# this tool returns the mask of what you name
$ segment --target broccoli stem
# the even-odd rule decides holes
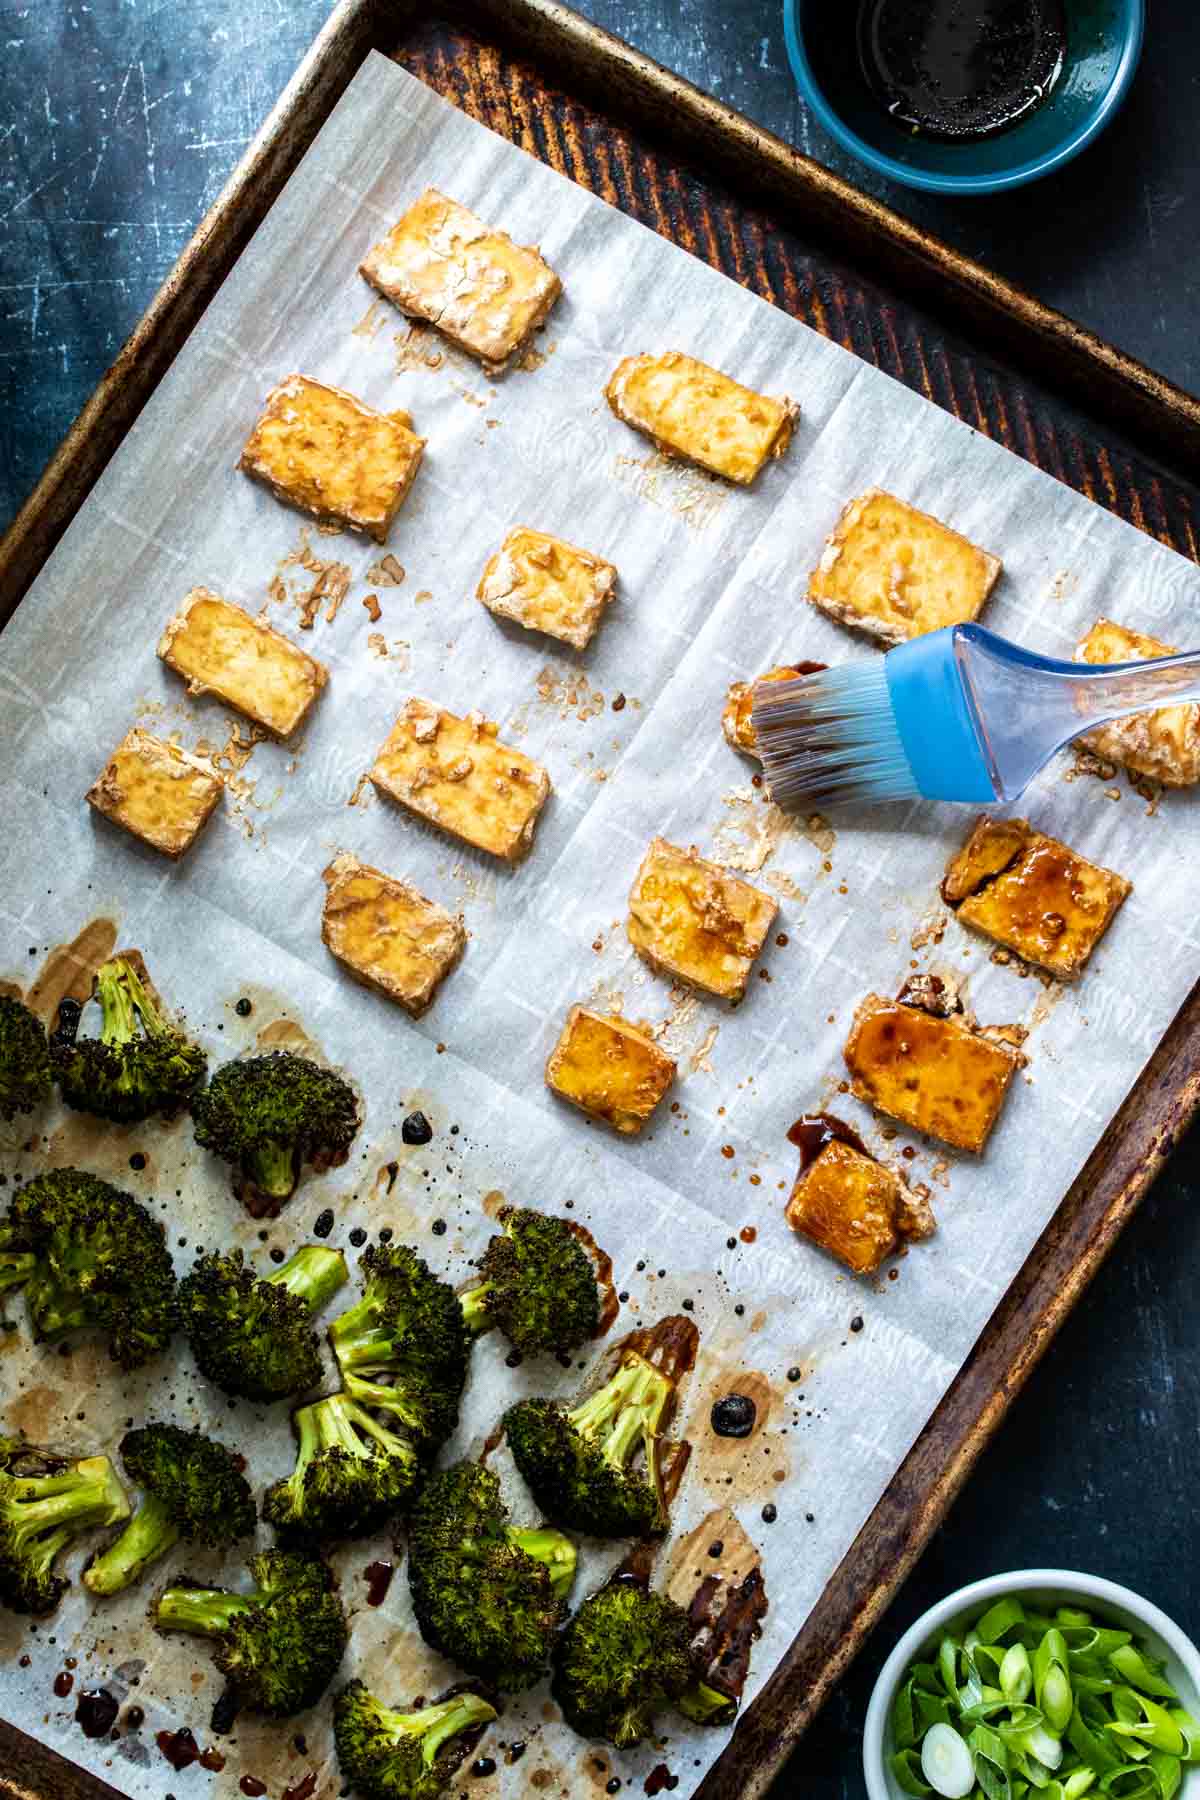
[[[305,1245],[277,1270],[264,1278],[269,1284],[281,1286],[303,1301],[312,1316],[319,1312],[349,1278],[344,1253],[316,1245]]]
[[[31,1253],[12,1251],[0,1251],[0,1293],[20,1287],[26,1282],[36,1266],[36,1257]]]
[[[148,1494],[121,1534],[107,1550],[93,1560],[83,1576],[84,1585],[94,1594],[108,1596],[121,1591],[138,1580],[148,1566],[164,1554],[179,1540],[181,1533],[166,1505],[156,1496]]]
[[[30,1554],[40,1554],[42,1547],[34,1542],[49,1533],[55,1536],[55,1553],[75,1533],[96,1525],[117,1523],[130,1517],[130,1503],[107,1456],[84,1460],[54,1475],[16,1479],[14,1497],[5,1509],[5,1524],[11,1543]]]
[[[387,1724],[399,1734],[421,1738],[422,1761],[426,1768],[432,1766],[443,1744],[449,1740],[496,1718],[496,1710],[477,1694],[467,1691],[409,1714],[387,1713]]]
[[[641,1442],[649,1463],[653,1463],[653,1453],[662,1419],[673,1393],[671,1381],[634,1352],[626,1357],[619,1369],[606,1385],[568,1415],[568,1423],[585,1439],[595,1440],[606,1462],[618,1470],[623,1470]]]
[[[485,1333],[491,1329],[493,1322],[487,1310],[486,1298],[494,1284],[489,1282],[484,1282],[462,1294],[460,1300],[464,1323],[468,1331],[477,1336]]]
[[[134,988],[136,982],[137,995],[148,1006],[148,997],[130,967],[123,959],[117,958],[103,965],[96,975],[95,993],[102,1009],[101,1041],[112,1048],[128,1043],[137,1035],[137,1025],[140,1008]]]
[[[677,1710],[686,1718],[699,1725],[725,1725],[733,1719],[738,1709],[738,1703],[734,1698],[717,1690],[698,1678],[688,1688],[676,1703]]]
[[[295,1144],[266,1140],[245,1154],[244,1166],[251,1181],[260,1192],[274,1199],[287,1199],[295,1189],[298,1177],[297,1164],[297,1150]]]
[[[510,1542],[549,1568],[553,1590],[557,1598],[566,1600],[574,1582],[577,1560],[576,1546],[562,1533],[549,1527],[523,1529],[510,1527],[507,1532]]]
[[[27,1297],[31,1318],[35,1323],[35,1342],[52,1342],[92,1323],[92,1317],[80,1288],[58,1283],[43,1270],[35,1271],[29,1278]]]
[[[256,1603],[256,1597],[247,1597],[218,1590],[190,1588],[170,1588],[161,1596],[156,1611],[156,1622],[160,1629],[181,1631],[211,1637],[222,1636],[236,1618],[252,1610]]]
[[[403,1388],[390,1386],[383,1382],[377,1382],[344,1370],[345,1393],[361,1407],[375,1407],[386,1412],[414,1432],[421,1433],[426,1429],[425,1420],[420,1410],[411,1405]]]

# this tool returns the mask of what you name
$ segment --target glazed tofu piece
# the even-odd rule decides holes
[[[411,418],[406,412],[380,413],[346,391],[294,373],[273,389],[239,459],[238,468],[265,485],[279,500],[325,523],[366,534],[382,544],[416,474],[426,442],[413,432]]]
[[[543,632],[579,649],[585,648],[595,633],[605,608],[615,595],[617,571],[612,563],[552,536],[519,525],[508,532],[500,549],[489,558],[476,591],[477,597],[493,614],[511,619],[528,630]]]
[[[976,619],[1001,573],[1001,562],[931,516],[879,489],[870,490],[846,506],[810,579],[809,600],[833,618],[892,646],[945,626]]]
[[[799,411],[789,400],[768,397],[750,390],[719,371],[678,351],[657,355],[641,354],[623,358],[610,378],[604,394],[616,417],[651,438],[662,454],[688,461],[741,486],[751,484],[767,460],[784,455]]]
[[[1087,734],[1078,741],[1103,759],[1123,765],[1132,772],[1171,787],[1193,786],[1200,778],[1200,703],[1190,703],[1159,708],[1114,721]],[[1134,632],[1103,617],[1094,624],[1075,650],[1075,660],[1095,664],[1106,664],[1155,659],[1177,653],[1177,647],[1148,635]]]
[[[420,894],[415,888],[343,852],[322,872],[327,889],[322,918],[322,940],[359,983],[383,993],[416,1019],[427,1011],[441,983],[459,962],[467,941],[462,921]]]
[[[1024,959],[1065,981],[1076,978],[1133,886],[1127,879],[1078,855],[1060,842],[1037,831],[1024,819],[997,820],[982,815],[960,851],[950,860],[941,887],[942,897],[963,922]]]
[[[854,1094],[881,1112],[918,1131],[965,1151],[981,1153],[998,1117],[1012,1079],[1023,1059],[1012,1045],[973,1029],[961,1016],[939,1016],[918,1006],[870,994],[859,1004],[843,1054]]]
[[[189,592],[163,632],[156,650],[159,657],[186,680],[189,694],[198,695],[210,692],[277,738],[288,738],[299,726],[328,679],[328,669],[275,630],[209,590],[197,587]]]
[[[521,752],[498,742],[496,725],[474,712],[461,719],[423,699],[411,698],[376,756],[368,777],[377,789],[460,840],[506,861],[515,862],[525,855],[531,845],[537,820],[552,787],[546,770]]]
[[[681,850],[661,838],[653,839],[635,879],[629,898],[628,938],[637,952],[655,971],[721,998],[741,1000],[753,965],[761,951],[778,909],[772,897],[698,855],[695,849]]]
[[[722,713],[722,730],[728,744],[735,750],[757,758],[757,740],[752,717],[755,688],[760,684],[791,680],[823,670],[827,665],[816,662],[806,661],[793,665],[783,665],[769,669],[751,682],[739,681],[730,684]]]
[[[489,227],[467,208],[429,187],[382,240],[369,251],[359,268],[367,281],[408,316],[435,326],[447,339],[481,361],[488,373],[499,373],[543,324],[561,292],[561,281],[535,248],[518,246],[505,232]]]
[[[549,1088],[559,1096],[626,1135],[638,1134],[674,1081],[677,1064],[646,1033],[622,1018],[602,1015],[575,1004],[569,1011],[563,1030],[546,1064],[545,1079]]]
[[[158,851],[175,860],[189,848],[219,802],[223,789],[223,779],[208,761],[135,727],[122,740],[85,798],[92,807]]]
[[[855,1133],[838,1119],[822,1114],[800,1120],[788,1135],[801,1149],[800,1167],[784,1214],[791,1228],[842,1261],[856,1275],[871,1275],[905,1242],[928,1238],[935,1228],[930,1205],[899,1176],[872,1156]]]

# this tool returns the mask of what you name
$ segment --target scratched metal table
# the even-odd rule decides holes
[[[0,114],[0,528],[7,521],[177,255],[326,14],[322,0],[90,0],[4,0]],[[857,1741],[871,1679],[896,1632],[950,1585],[1025,1563],[1082,1566],[1133,1585],[1200,1630],[1197,1511],[1190,1494],[1200,1412],[1200,1332],[1189,1279],[1200,1245],[1193,1135],[1037,1374],[883,1627],[805,1743],[779,1794],[801,1791],[810,1800],[861,1794]],[[1129,106],[1096,155],[1022,196],[957,206],[875,185],[873,191],[1186,386],[1200,388],[1194,221],[1200,166],[1192,129],[1200,90],[1200,17],[1180,0],[1159,0],[1142,73]],[[803,116],[785,67],[777,0],[575,0],[585,13],[861,183],[862,178]]]

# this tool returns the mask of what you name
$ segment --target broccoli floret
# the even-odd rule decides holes
[[[233,1166],[233,1190],[254,1218],[276,1217],[295,1190],[305,1163],[320,1172],[345,1162],[360,1124],[358,1102],[352,1088],[341,1076],[292,1051],[276,1051],[266,1055],[234,1061],[219,1068],[208,1087],[193,1097],[192,1110],[196,1140]]]
[[[31,1112],[49,1097],[52,1090],[51,1064],[46,1032],[40,1020],[20,1001],[10,996],[0,996],[0,1120],[11,1120],[19,1113]]]
[[[334,1733],[340,1771],[346,1783],[365,1800],[438,1800],[477,1743],[484,1727],[498,1716],[494,1707],[475,1692],[456,1691],[444,1699],[403,1714],[387,1708],[357,1679],[342,1690],[333,1703]]]
[[[136,1199],[95,1176],[66,1167],[34,1178],[16,1193],[0,1228],[0,1250],[34,1256],[34,1266],[24,1277],[27,1304],[36,1342],[55,1341],[80,1328],[93,1327],[108,1331],[110,1356],[125,1369],[135,1369],[166,1347],[177,1324],[176,1281],[162,1226]]]
[[[544,1513],[562,1525],[597,1537],[638,1537],[666,1532],[669,1522],[661,1438],[674,1408],[678,1381],[694,1359],[697,1335],[693,1323],[679,1314],[626,1339],[615,1374],[597,1391],[571,1411],[552,1399],[530,1399],[515,1404],[504,1417],[505,1432],[517,1467]]]
[[[293,1475],[270,1488],[264,1498],[262,1518],[283,1535],[304,1540],[340,1539],[365,1534],[408,1506],[422,1473],[422,1463],[412,1445],[376,1420],[370,1412],[342,1393],[300,1409],[292,1419],[300,1447]]]
[[[310,1322],[349,1278],[343,1252],[308,1244],[272,1273],[259,1277],[240,1251],[202,1255],[180,1285],[179,1296],[182,1323],[202,1373],[226,1393],[265,1403],[309,1391],[322,1377],[320,1341]]]
[[[480,1283],[461,1297],[467,1328],[477,1333],[496,1326],[524,1356],[551,1351],[564,1353],[578,1347],[594,1334],[599,1324],[601,1301],[596,1269],[575,1228],[566,1220],[527,1209],[507,1209],[500,1214],[501,1233],[491,1239],[480,1263]]]
[[[251,1556],[248,1565],[255,1589],[249,1594],[182,1586],[168,1589],[156,1605],[156,1623],[161,1630],[195,1633],[211,1639],[213,1660],[228,1682],[227,1691],[214,1709],[213,1730],[228,1731],[238,1711],[248,1710],[276,1718],[290,1717],[317,1703],[342,1661],[349,1633],[332,1569],[317,1553],[275,1548]]]
[[[36,1258],[32,1253],[0,1248],[0,1304],[5,1293],[17,1291],[26,1283],[36,1266]],[[14,1325],[8,1321],[0,1309],[0,1329],[14,1329]],[[0,1224],[0,1242],[2,1242],[6,1228]]]
[[[517,1529],[511,1526],[497,1477],[479,1464],[464,1462],[430,1477],[415,1508],[409,1530],[409,1580],[414,1609],[423,1637],[432,1647],[502,1692],[531,1687],[544,1671],[555,1634],[565,1616],[566,1602],[574,1577],[577,1553],[573,1544],[559,1532],[547,1528]]]
[[[555,1646],[551,1691],[569,1726],[583,1737],[608,1741],[620,1749],[632,1747],[651,1734],[656,1714],[677,1706],[695,1679],[690,1648],[691,1629],[686,1611],[665,1595],[651,1591],[645,1580],[623,1568],[613,1579],[583,1601]]]
[[[129,1517],[131,1507],[109,1458],[102,1456],[76,1460],[30,1446],[22,1437],[0,1436],[0,1603],[18,1613],[40,1615],[53,1611],[69,1584],[53,1567],[58,1557],[78,1534],[95,1527],[113,1524]]]
[[[423,1455],[431,1454],[455,1429],[471,1344],[459,1300],[450,1286],[436,1277],[410,1247],[391,1243],[368,1248],[360,1262],[365,1284],[362,1298],[333,1321],[328,1334],[347,1394],[363,1404],[385,1411],[404,1429]]]
[[[130,962],[118,956],[104,964],[96,974],[94,993],[103,1013],[99,1038],[77,1038],[78,1013],[73,1014],[70,1027],[62,1023],[50,1039],[50,1055],[63,1099],[70,1107],[116,1122],[136,1122],[158,1114],[168,1118],[180,1112],[206,1077],[207,1057],[167,1020]]]
[[[82,1579],[92,1593],[105,1596],[117,1593],[140,1579],[148,1567],[181,1540],[221,1549],[253,1533],[256,1517],[252,1494],[233,1454],[201,1433],[166,1424],[152,1424],[126,1433],[120,1447],[126,1470],[142,1490],[142,1502],[118,1539],[89,1565]]]

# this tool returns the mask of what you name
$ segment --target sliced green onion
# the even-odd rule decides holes
[[[1092,1616],[1089,1612],[1079,1609],[1064,1606],[1057,1609],[1055,1613],[1055,1620],[1061,1626],[1084,1627],[1089,1626],[1092,1621]]]
[[[1014,1706],[1024,1702],[1032,1691],[1034,1684],[1032,1667],[1028,1653],[1022,1644],[1014,1644],[1005,1653],[999,1669],[999,1685],[1005,1698]]]
[[[1149,1765],[1158,1784],[1159,1800],[1172,1800],[1182,1784],[1182,1765],[1177,1759],[1163,1752],[1154,1752],[1151,1757]]]
[[[949,1800],[965,1800],[975,1785],[976,1770],[971,1751],[961,1735],[949,1724],[936,1724],[927,1732],[921,1751],[922,1773],[935,1792]]]
[[[1127,1687],[1115,1689],[1112,1699],[1117,1718],[1108,1724],[1107,1729],[1119,1737],[1135,1739],[1155,1750],[1164,1751],[1177,1758],[1182,1758],[1185,1746],[1182,1731],[1165,1709],[1152,1700]]]
[[[1083,1767],[1073,1773],[1062,1783],[1063,1791],[1063,1800],[1079,1800],[1093,1788],[1097,1779],[1096,1772],[1091,1768]]]
[[[911,1748],[896,1751],[891,1757],[889,1763],[893,1777],[904,1793],[914,1796],[929,1796],[933,1790],[922,1778],[920,1772],[921,1765],[918,1752]]]
[[[1170,1709],[1170,1717],[1180,1730],[1185,1744],[1183,1760],[1187,1762],[1200,1761],[1200,1726],[1190,1713],[1181,1708]]]
[[[1026,1619],[1025,1608],[1016,1596],[1006,1596],[986,1611],[976,1627],[979,1640],[988,1645],[995,1645],[1016,1626],[1024,1624]]]
[[[1121,1678],[1131,1686],[1147,1694],[1170,1699],[1178,1699],[1177,1692],[1163,1676],[1161,1662],[1145,1656],[1133,1643],[1119,1646],[1110,1653],[1108,1660]]]

